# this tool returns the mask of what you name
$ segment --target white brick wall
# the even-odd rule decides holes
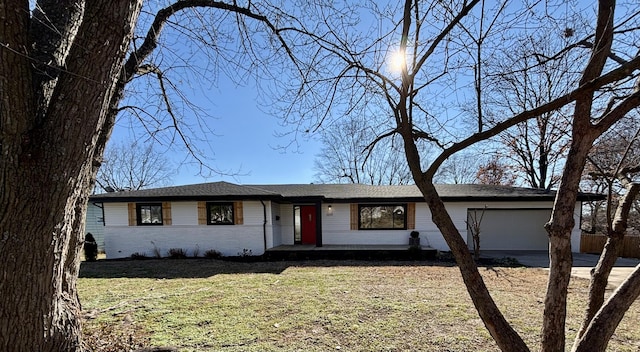
[[[193,255],[193,251],[197,248],[201,256],[208,250],[216,250],[227,256],[237,256],[245,249],[250,250],[254,256],[263,254],[263,241],[262,226],[222,225],[201,226],[149,226],[105,227],[105,249],[107,258],[122,258],[129,257],[135,253],[143,254],[150,257],[155,256],[156,250],[162,256],[166,256],[169,249],[178,248],[188,251],[188,255]]]
[[[245,249],[250,250],[253,255],[260,255],[264,253],[263,208],[260,202],[251,201],[243,203],[243,213],[244,225],[198,225],[197,212],[197,202],[171,202],[172,225],[156,226],[128,226],[128,208],[127,203],[105,203],[105,249],[107,258],[124,258],[136,253],[154,257],[157,251],[161,256],[166,256],[169,249],[178,248],[185,250],[191,256],[197,247],[201,256],[207,250],[216,250],[227,256],[235,256],[241,254]],[[267,235],[271,237],[271,230],[267,225]]]
[[[244,201],[243,206],[244,225],[198,225],[197,212],[197,202],[171,202],[172,226],[128,226],[128,212],[127,203],[104,203],[105,223],[105,248],[108,258],[119,258],[128,257],[135,253],[142,253],[148,256],[153,256],[157,250],[164,256],[170,248],[182,248],[190,254],[198,247],[201,255],[207,250],[212,249],[219,251],[226,256],[235,256],[249,249],[253,255],[261,255],[264,251],[264,208],[260,201]],[[403,245],[408,244],[410,230],[350,230],[350,204],[332,203],[332,215],[328,215],[328,203],[322,205],[323,245],[358,244],[392,244]],[[268,248],[280,245],[289,245],[294,243],[293,228],[293,204],[278,204],[265,201],[267,213],[266,238]],[[495,202],[491,203],[478,202],[474,203],[448,203],[446,206],[463,238],[467,240],[466,218],[468,208],[483,208],[486,204],[491,208],[517,209],[536,208],[550,208],[553,202]],[[420,232],[423,244],[441,250],[448,250],[448,246],[437,228],[431,221],[430,213],[425,203],[417,203],[416,208],[416,231]],[[572,234],[572,244],[575,252],[579,250],[580,230],[577,225]],[[575,213],[576,225],[580,222],[579,203]]]

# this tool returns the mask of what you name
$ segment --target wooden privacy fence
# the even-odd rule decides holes
[[[607,236],[596,234],[587,234],[583,233],[581,237],[580,253],[601,253],[607,240]],[[640,236],[625,236],[623,239],[623,243],[618,254],[620,257],[635,258],[640,258]]]

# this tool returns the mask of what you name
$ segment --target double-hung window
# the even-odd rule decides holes
[[[373,205],[365,204],[360,204],[358,208],[358,229],[363,230],[375,229],[394,230],[407,229],[407,204],[377,204]]]
[[[207,204],[207,224],[212,225],[231,225],[235,224],[234,211],[234,203],[222,203],[212,202]]]
[[[162,203],[136,203],[137,221],[137,225],[163,225]]]

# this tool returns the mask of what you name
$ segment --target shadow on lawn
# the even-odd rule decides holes
[[[325,267],[348,266],[354,267],[363,266],[369,267],[376,266],[456,266],[455,261],[445,255],[444,257],[431,260],[336,260],[320,259],[314,260],[260,261],[253,260],[249,262],[238,260],[219,260],[198,258],[176,259],[114,260],[100,260],[93,262],[82,262],[80,270],[80,278],[154,278],[158,279],[195,278],[203,278],[225,274],[279,274],[290,267]],[[499,259],[491,262],[479,262],[478,265],[484,267],[505,267],[520,266],[518,262],[508,261],[504,262]]]

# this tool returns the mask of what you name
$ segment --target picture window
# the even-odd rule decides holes
[[[406,204],[389,204],[385,205],[359,205],[358,217],[360,230],[372,230],[377,229],[392,230],[407,229],[407,208]]]

